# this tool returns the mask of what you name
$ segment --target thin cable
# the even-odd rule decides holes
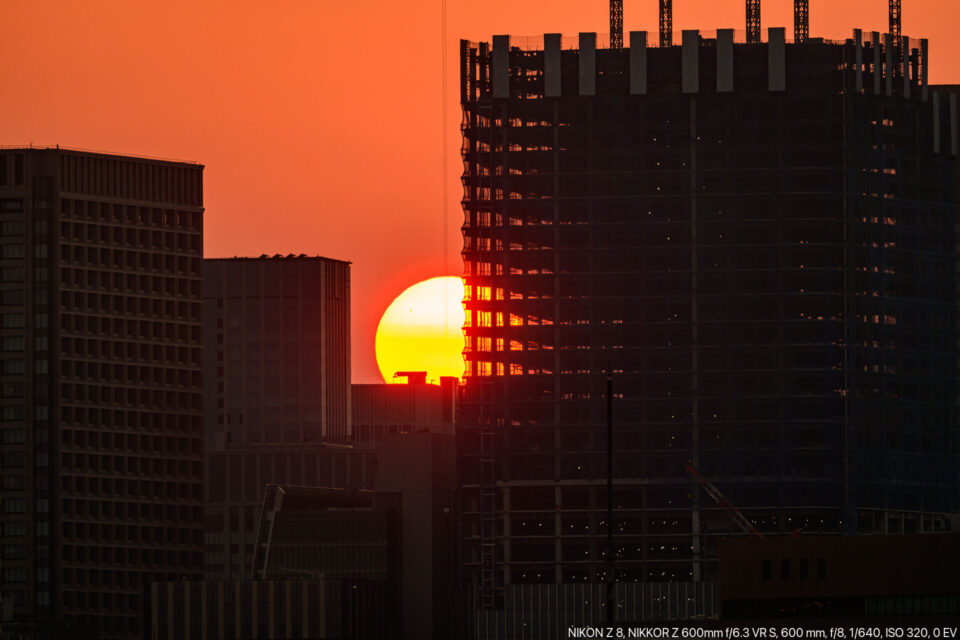
[[[448,90],[447,65],[447,9],[446,0],[441,0],[441,148],[441,219],[442,241],[441,245],[442,253],[443,275],[449,276],[448,253],[448,222],[446,212],[448,193],[447,187],[448,139],[447,122],[448,118],[447,97]],[[447,334],[448,324],[448,281],[444,279],[444,299],[442,308],[444,336]]]

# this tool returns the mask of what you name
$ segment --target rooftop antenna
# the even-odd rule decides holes
[[[610,49],[621,50],[623,47],[623,16],[622,11],[623,9],[622,0],[610,0],[609,6],[610,8]]]
[[[806,41],[809,35],[809,0],[794,0],[794,37],[795,43],[802,43]]]
[[[746,40],[748,44],[757,44],[761,43],[761,5],[760,0],[746,0]]]
[[[665,47],[672,46],[673,42],[672,27],[672,0],[659,0],[659,19],[660,41],[660,47]]]

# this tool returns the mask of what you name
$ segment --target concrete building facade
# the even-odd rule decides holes
[[[269,483],[342,487],[370,487],[373,469],[371,452],[363,453],[348,448],[350,417],[350,307],[349,262],[293,255],[254,258],[210,259],[204,261],[204,362],[206,483],[205,532],[205,577],[218,580],[249,577],[264,487]]]
[[[203,169],[201,165],[49,148],[0,150],[0,399],[3,502],[0,525],[3,564],[0,585],[4,603],[12,603],[13,623],[4,625],[4,633],[27,632],[33,637],[139,638],[144,584],[201,575],[202,325]]]
[[[439,385],[409,382],[405,384],[352,384],[351,439],[354,446],[366,448],[373,447],[383,438],[391,435],[425,432],[453,434],[454,428],[459,379],[451,377],[442,377]]]

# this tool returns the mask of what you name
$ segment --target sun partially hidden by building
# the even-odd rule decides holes
[[[5,610],[14,616],[2,629],[13,637],[141,638],[142,589],[148,582],[200,576],[201,530],[202,359],[201,353],[203,210],[201,165],[58,149],[0,149],[0,409],[2,420],[2,571],[0,585]]]
[[[845,41],[786,42],[784,29],[769,29],[766,42],[757,42],[740,43],[732,30],[682,32],[682,45],[649,46],[646,32],[631,32],[626,49],[598,47],[596,34],[582,33],[576,45],[552,33],[542,39],[462,44],[466,375],[458,436],[464,581],[479,593],[470,629],[485,638],[512,619],[570,620],[560,605],[526,604],[522,583],[604,583],[612,555],[617,582],[676,583],[682,602],[652,614],[639,588],[617,587],[618,606],[636,616],[704,615],[717,573],[717,539],[740,529],[696,484],[687,464],[714,483],[758,530],[773,535],[797,530],[836,533],[934,530],[958,507],[956,334],[957,94],[928,84],[927,41],[858,32]],[[606,516],[606,378],[613,384],[613,523]],[[587,596],[604,616],[600,590]]]
[[[427,432],[452,434],[454,430],[456,402],[459,380],[453,377],[441,377],[439,386],[426,383],[426,372],[403,372],[408,384],[352,384],[351,438],[355,446],[364,448],[375,447],[378,442],[388,435]]]

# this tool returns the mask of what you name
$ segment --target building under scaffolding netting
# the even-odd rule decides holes
[[[724,510],[699,489],[687,465],[714,484],[762,534],[929,531],[947,526],[945,515],[957,510],[958,448],[956,409],[957,97],[956,88],[929,86],[926,41],[859,31],[842,43],[815,38],[789,43],[783,29],[769,29],[766,41],[748,44],[732,30],[683,32],[680,46],[652,47],[645,32],[631,32],[622,50],[599,47],[594,33],[570,42],[557,35],[461,44],[466,374],[458,437],[461,493],[461,575],[476,592],[478,610],[503,610],[513,585],[525,583],[601,583],[607,579],[606,378],[613,377],[614,455],[614,550],[616,581],[698,583],[717,579],[717,539],[741,532]]]

